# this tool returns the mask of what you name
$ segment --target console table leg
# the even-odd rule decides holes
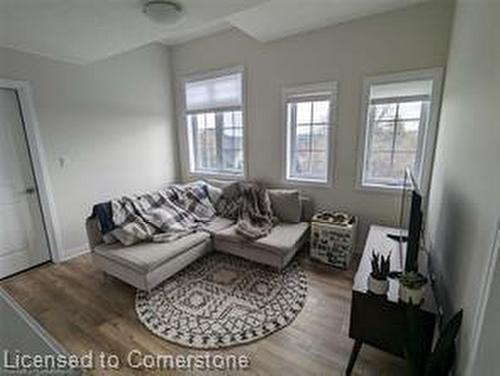
[[[349,361],[345,374],[346,376],[350,376],[354,367],[357,357],[360,351],[362,346],[362,342],[357,340],[356,340],[353,346],[349,360]]]

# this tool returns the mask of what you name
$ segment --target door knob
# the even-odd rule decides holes
[[[32,187],[27,188],[24,192],[26,194],[27,194],[31,195],[36,193],[36,188]]]

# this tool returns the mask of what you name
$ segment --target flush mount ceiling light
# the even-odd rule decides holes
[[[157,23],[165,25],[172,26],[176,25],[181,22],[184,18],[183,10],[181,5],[172,1],[162,0],[149,0],[144,3],[143,8],[143,13],[151,20]]]

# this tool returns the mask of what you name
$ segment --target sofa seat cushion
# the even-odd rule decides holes
[[[281,255],[285,255],[292,251],[296,251],[297,247],[301,245],[308,232],[309,224],[305,222],[298,223],[280,223],[274,227],[269,235],[254,241],[250,241],[246,240],[237,234],[236,229],[236,225],[230,227],[215,234],[215,238],[224,241],[239,244],[243,247],[254,247]]]
[[[197,232],[181,238],[172,242],[164,243],[158,243],[144,242],[129,246],[124,246],[120,243],[108,244],[101,244],[95,247],[94,251],[101,256],[131,268],[140,272],[148,272],[152,271],[176,257],[190,250],[190,249],[203,242],[209,240],[210,236],[207,232]]]
[[[203,225],[202,228],[205,232],[206,231],[212,235],[223,230],[228,228],[234,225],[235,223],[234,221],[226,218],[220,217],[215,217],[213,220]]]

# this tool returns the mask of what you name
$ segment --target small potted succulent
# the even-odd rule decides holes
[[[385,257],[374,251],[373,250],[371,261],[372,270],[368,278],[368,290],[373,293],[377,295],[386,295],[389,288],[389,283],[388,279],[390,268],[390,254]]]
[[[425,286],[427,283],[427,278],[423,275],[415,271],[404,271],[399,277],[399,299],[406,303],[411,303],[415,305],[419,305],[422,303],[425,290]]]

